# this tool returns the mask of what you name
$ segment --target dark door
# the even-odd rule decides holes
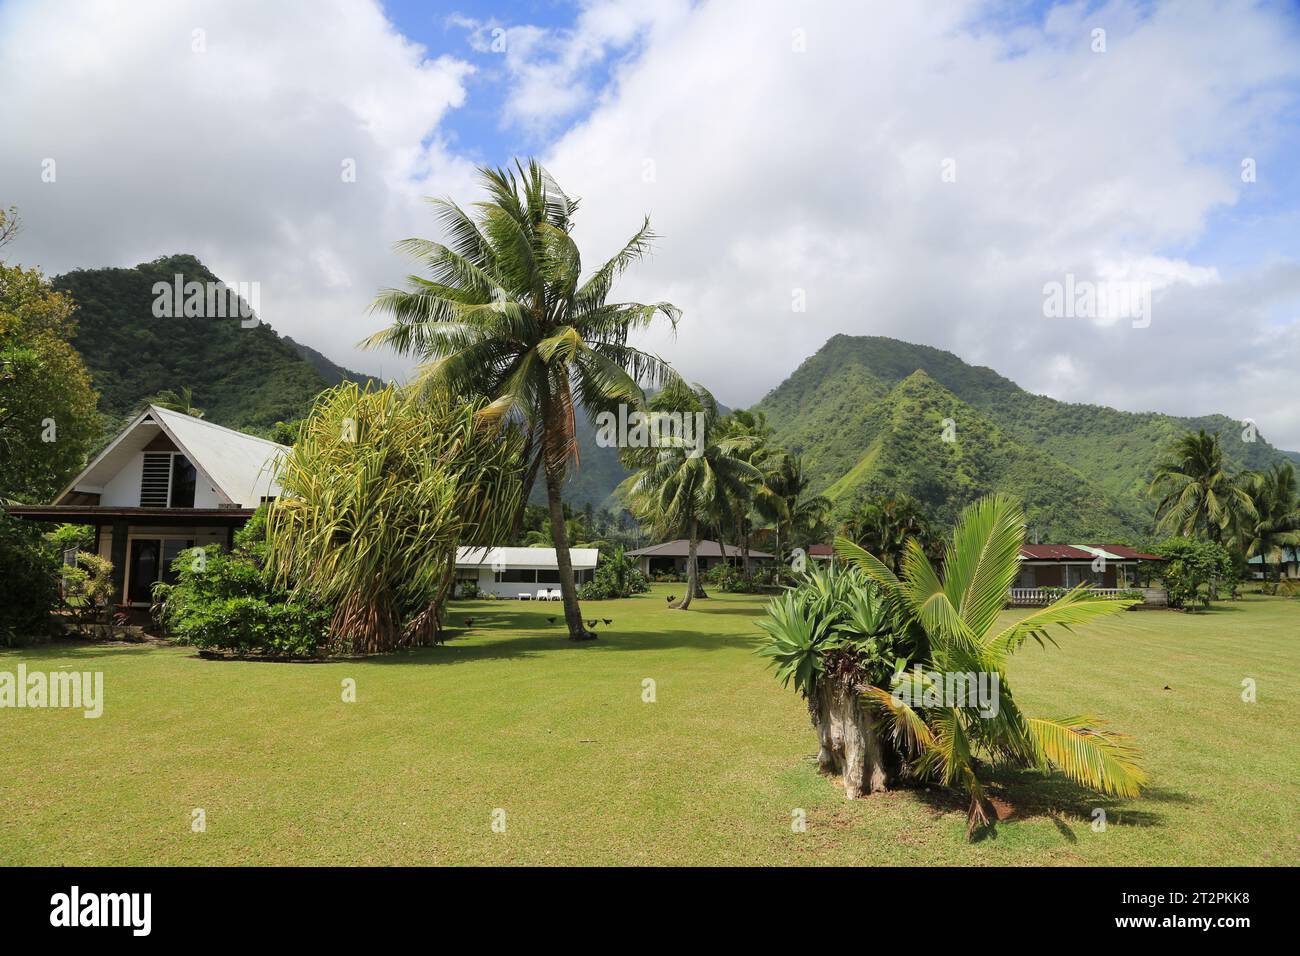
[[[152,584],[158,580],[161,555],[161,541],[157,539],[133,539],[130,546],[129,567],[128,603],[152,603]]]

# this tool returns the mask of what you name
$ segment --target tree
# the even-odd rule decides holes
[[[1203,534],[1210,540],[1221,543],[1241,516],[1253,517],[1254,507],[1245,483],[1233,474],[1222,450],[1219,435],[1200,430],[1196,433],[1187,433],[1176,441],[1163,460],[1157,464],[1148,492],[1161,495],[1156,508],[1157,526],[1183,536]]]
[[[1201,538],[1174,537],[1155,546],[1154,553],[1162,558],[1161,573],[1170,607],[1193,608],[1198,603],[1206,608],[1215,596],[1215,586],[1218,581],[1234,581],[1235,571],[1232,558],[1223,545]]]
[[[347,382],[323,393],[291,451],[282,460],[277,474],[283,491],[267,510],[266,557],[277,587],[291,587],[296,598],[331,608],[330,649],[336,653],[375,653],[437,640],[441,630],[441,612],[454,578],[456,546],[465,539],[487,546],[505,538],[520,493],[519,470],[522,441],[515,428],[482,415],[483,400],[466,403],[447,395],[386,387],[373,392]]]
[[[774,524],[777,532],[776,556],[778,563],[784,562],[786,549],[811,544],[822,538],[828,531],[826,521],[832,505],[828,498],[809,494],[810,479],[805,475],[801,458],[783,452],[766,457],[762,469],[762,484],[755,496],[755,507],[759,514]]]
[[[1249,475],[1246,492],[1251,496],[1253,517],[1243,522],[1239,540],[1245,558],[1261,557],[1261,569],[1264,583],[1268,584],[1268,564],[1276,565],[1278,583],[1281,576],[1281,565],[1286,547],[1300,552],[1300,496],[1294,467],[1289,462],[1274,464],[1270,469]]]
[[[673,384],[656,394],[649,404],[649,430],[659,438],[649,447],[624,449],[620,457],[632,473],[618,489],[630,501],[637,516],[652,525],[656,534],[662,537],[683,533],[689,538],[685,597],[675,606],[686,611],[694,597],[702,596],[697,557],[701,523],[730,512],[748,496],[747,483],[759,479],[759,471],[742,457],[752,440],[743,436],[723,437],[717,427],[717,403],[704,387]],[[703,429],[686,437],[685,416],[703,415]]]
[[[74,305],[68,297],[54,291],[41,273],[0,263],[0,497],[42,503],[54,497],[82,466],[99,430],[95,393],[83,360],[69,342],[75,332]],[[15,219],[0,216],[0,233]]]
[[[737,449],[736,454],[759,471],[746,485],[747,493],[743,500],[737,502],[733,517],[736,534],[741,544],[743,573],[747,578],[750,573],[750,542],[754,524],[754,502],[764,490],[761,466],[775,453],[770,444],[772,430],[766,420],[764,413],[736,409],[719,423],[720,437],[728,438],[732,437],[748,439],[748,445]]]
[[[578,202],[565,194],[539,163],[531,160],[512,169],[480,169],[480,178],[487,195],[472,215],[450,200],[434,200],[440,222],[449,236],[448,244],[408,238],[398,246],[424,265],[430,277],[410,276],[406,288],[381,292],[373,307],[394,317],[394,324],[367,340],[367,346],[388,345],[427,361],[421,372],[424,385],[491,400],[483,415],[521,421],[527,438],[524,502],[539,462],[544,475],[567,626],[572,641],[594,638],[583,626],[569,554],[561,490],[569,467],[578,461],[573,415],[579,406],[590,414],[614,410],[619,403],[644,407],[643,384],[657,386],[676,377],[666,362],[628,344],[629,336],[662,316],[675,326],[679,311],[669,303],[608,302],[616,278],[650,250],[654,238],[648,218],[621,250],[582,282],[582,261],[571,234]]]
[[[877,556],[897,574],[901,572],[901,562],[907,541],[916,538],[929,556],[933,534],[923,506],[915,499],[906,495],[869,499],[858,504],[846,519],[841,528],[841,534]]]
[[[166,409],[173,410],[192,417],[203,418],[205,413],[203,409],[194,406],[192,390],[186,385],[179,390],[169,389],[161,391],[146,399],[145,402]]]
[[[0,646],[12,646],[42,635],[48,630],[48,614],[57,607],[59,600],[58,579],[60,564],[52,549],[44,542],[38,526],[20,519],[11,518],[0,508],[0,581],[4,581],[4,599],[0,601]]]
[[[1010,498],[994,495],[964,509],[946,550],[941,573],[933,567],[915,538],[907,542],[901,575],[848,539],[837,538],[834,550],[848,567],[807,576],[801,586],[773,602],[764,626],[770,640],[759,652],[771,658],[783,683],[792,682],[808,701],[821,746],[819,758],[824,770],[842,772],[848,797],[885,790],[897,779],[909,777],[960,789],[970,797],[969,829],[990,822],[990,810],[981,775],[986,763],[1059,770],[1075,782],[1108,794],[1134,796],[1146,780],[1133,747],[1089,717],[1042,718],[1023,715],[1012,696],[1005,669],[1008,658],[1031,637],[1042,644],[1052,626],[1068,627],[1124,610],[1131,602],[1097,599],[1083,585],[1067,592],[1054,603],[1002,627],[997,620],[1019,569],[1019,551],[1024,539],[1023,514]],[[955,694],[959,680],[983,676],[991,694]]]

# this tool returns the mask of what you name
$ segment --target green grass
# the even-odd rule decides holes
[[[666,610],[664,597],[681,586],[659,586],[647,597],[586,605],[587,615],[612,618],[599,643],[572,645],[546,620],[559,606],[479,601],[454,605],[453,624],[472,614],[475,626],[443,647],[355,663],[283,664],[205,661],[186,648],[68,646],[0,652],[0,668],[103,670],[106,704],[100,720],[61,710],[0,710],[0,864],[62,864],[1295,864],[1300,861],[1300,712],[1294,702],[1300,679],[1300,602],[1252,597],[1209,613],[1132,612],[1061,637],[1059,648],[1025,647],[1009,671],[1019,703],[1031,713],[1097,713],[1141,744],[1153,786],[1143,799],[1102,799],[1056,779],[1016,773],[999,781],[1020,814],[975,844],[966,842],[964,806],[937,791],[901,791],[852,802],[816,771],[814,739],[802,701],[778,686],[753,652],[760,599],[719,594],[684,613]],[[1258,683],[1258,703],[1242,703],[1240,681],[1249,676]],[[793,809],[807,811],[807,833],[791,833]],[[356,680],[358,702],[341,702],[343,679]],[[1107,809],[1106,832],[1091,830],[1091,810]],[[192,809],[206,811],[206,833],[191,832]],[[657,702],[642,703],[642,680],[656,681]],[[495,808],[506,810],[506,833],[490,828]]]

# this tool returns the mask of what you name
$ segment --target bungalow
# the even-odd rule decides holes
[[[171,564],[183,549],[215,543],[230,548],[235,531],[247,521],[259,504],[280,494],[274,474],[278,458],[289,450],[285,446],[150,404],[47,506],[9,505],[8,514],[31,521],[90,525],[96,530],[93,550],[113,563],[114,604],[148,608],[153,582],[172,580]]]
[[[1280,578],[1284,580],[1291,580],[1300,579],[1300,549],[1282,548],[1280,556],[1270,557],[1267,563],[1267,579],[1271,581]],[[1261,554],[1248,559],[1250,575],[1252,579],[1261,580],[1265,577],[1264,558]]]
[[[648,578],[656,574],[686,575],[690,543],[688,539],[678,539],[626,552],[628,557],[637,558],[641,570]],[[743,563],[743,548],[728,543],[725,548],[725,560],[722,546],[716,541],[702,540],[697,543],[697,563],[701,573],[725,561],[738,566]],[[749,555],[751,562],[759,563],[773,560],[773,555],[750,548]]]
[[[551,591],[558,591],[560,584],[556,549],[540,547],[477,547],[458,547],[456,557],[456,592],[462,593],[463,585],[469,582],[476,583],[479,593],[490,593],[499,597],[520,598],[536,598],[541,591],[549,596]],[[571,548],[569,552],[576,584],[580,585],[590,580],[598,562],[599,548]]]
[[[1140,561],[1161,561],[1158,556],[1143,553],[1122,545],[1086,545],[1026,544],[1021,547],[1019,575],[1011,590],[1012,604],[1038,604],[1047,602],[1047,588],[1070,588],[1089,582],[1097,592],[1114,594],[1119,591],[1140,589],[1136,572]],[[1156,589],[1143,589],[1150,591],[1147,603],[1161,603]]]

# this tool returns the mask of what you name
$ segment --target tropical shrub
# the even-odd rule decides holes
[[[580,587],[579,598],[583,600],[599,600],[629,597],[649,590],[649,585],[634,559],[627,556],[624,548],[615,548],[602,558],[591,580]]]
[[[463,599],[477,599],[480,595],[480,589],[477,581],[473,580],[465,580],[458,583],[459,596]]]
[[[44,541],[38,527],[28,522],[12,518],[0,510],[0,580],[4,586],[4,598],[0,602],[0,645],[14,646],[32,639],[45,636],[49,630],[49,613],[57,607],[60,599],[58,585],[60,562]]]
[[[289,589],[277,586],[265,568],[265,508],[261,508],[235,536],[234,549],[228,554],[215,545],[183,551],[172,564],[178,580],[172,585],[160,582],[154,585],[154,617],[176,643],[246,654],[304,657],[314,656],[325,643],[329,613],[322,605],[296,599]]]
[[[76,565],[63,567],[64,600],[71,606],[80,608],[96,617],[106,611],[114,593],[114,586],[112,578],[113,564],[107,559],[87,551],[79,551],[76,556]]]
[[[764,627],[770,638],[760,652],[773,660],[779,677],[807,699],[820,744],[819,761],[825,771],[842,773],[848,797],[885,790],[898,780],[912,778],[958,789],[970,796],[969,831],[989,822],[991,810],[982,777],[990,763],[1060,771],[1074,782],[1108,794],[1135,796],[1146,779],[1133,746],[1089,716],[1050,718],[1025,716],[1015,703],[1005,672],[1006,659],[1030,638],[1043,643],[1053,625],[1066,627],[1125,610],[1133,602],[1098,599],[1083,585],[1003,628],[997,624],[1007,592],[1019,572],[1019,551],[1024,539],[1024,515],[1010,498],[991,495],[965,509],[945,550],[941,571],[935,569],[915,538],[905,545],[900,574],[846,538],[836,539],[836,553],[849,567],[839,572],[819,572],[771,603]],[[991,688],[991,700],[951,694],[960,677]]]
[[[1198,603],[1202,608],[1209,605],[1215,584],[1225,584],[1231,589],[1235,587],[1237,576],[1232,556],[1221,544],[1204,539],[1176,537],[1167,540],[1156,546],[1155,553],[1164,559],[1161,571],[1170,606],[1177,608],[1194,608]]]
[[[297,442],[279,465],[282,492],[267,512],[267,561],[276,582],[304,603],[317,602],[331,609],[328,646],[331,654],[377,653],[438,640],[443,606],[454,582],[456,546],[464,540],[487,546],[505,539],[519,506],[522,440],[516,428],[507,424],[480,400],[464,403],[436,389],[361,388],[349,381],[323,393],[303,425]]]

